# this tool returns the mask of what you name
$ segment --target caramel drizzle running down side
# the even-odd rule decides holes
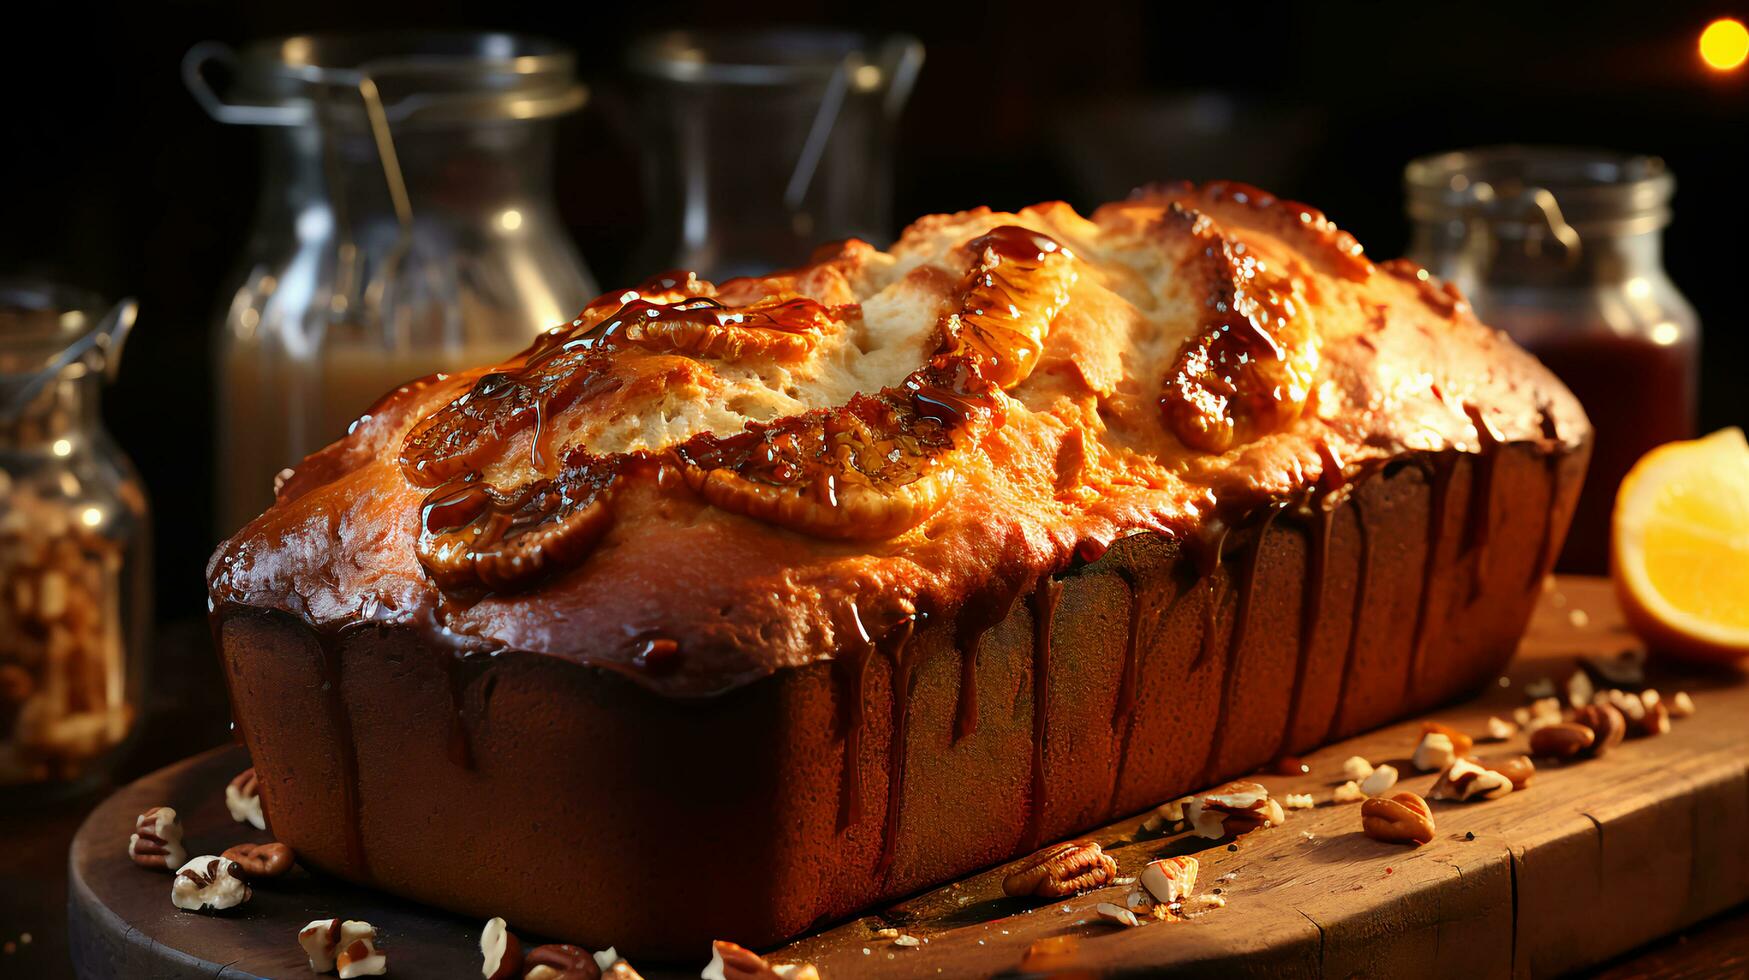
[[[859,609],[852,603],[847,610],[852,634],[838,645],[840,653],[833,665],[840,678],[840,724],[844,751],[843,787],[838,828],[843,831],[862,821],[864,791],[861,761],[863,733],[867,723],[866,674],[875,646],[863,625]]]
[[[1285,507],[1285,503],[1270,504],[1259,524],[1255,540],[1241,561],[1237,578],[1239,589],[1235,606],[1234,623],[1229,635],[1227,655],[1222,674],[1222,682],[1213,733],[1203,770],[1205,783],[1212,783],[1218,775],[1219,756],[1232,707],[1231,703],[1240,667],[1239,661],[1249,633],[1250,616],[1257,569],[1270,531],[1276,519]]]
[[[1429,476],[1429,496],[1428,523],[1423,571],[1404,692],[1405,697],[1414,700],[1420,687],[1428,640],[1432,605],[1436,589],[1435,575],[1439,566],[1439,556],[1445,540],[1451,484],[1456,470],[1456,456],[1440,453],[1425,462]]]
[[[1538,587],[1551,570],[1555,559],[1556,527],[1558,520],[1556,509],[1558,503],[1560,471],[1563,455],[1551,449],[1545,453],[1543,461],[1549,489],[1542,535],[1536,559],[1530,570],[1530,576],[1526,586]],[[1556,442],[1559,438],[1559,432],[1552,414],[1545,405],[1539,411],[1541,433],[1545,442]]]
[[[1225,522],[1215,517],[1214,523],[1204,529],[1202,534],[1187,538],[1187,543],[1197,574],[1197,584],[1207,593],[1203,614],[1203,627],[1197,654],[1190,667],[1192,672],[1199,670],[1212,658],[1219,610],[1225,595],[1218,574],[1221,568],[1224,549],[1231,529]]]
[[[1479,406],[1467,403],[1464,407],[1478,434],[1479,450],[1473,462],[1473,475],[1462,541],[1464,551],[1475,555],[1469,583],[1468,601],[1474,603],[1482,591],[1493,528],[1493,491],[1500,449],[1505,441]]]
[[[1352,674],[1361,639],[1364,613],[1369,599],[1372,571],[1372,541],[1366,518],[1363,498],[1356,492],[1347,501],[1354,513],[1358,545],[1357,554],[1357,576],[1349,618],[1350,628],[1346,643],[1335,705],[1333,709],[1329,726],[1322,740],[1325,744],[1346,735],[1343,725]]]
[[[984,589],[975,593],[963,602],[956,618],[955,639],[960,658],[960,683],[957,700],[954,737],[957,742],[973,735],[978,725],[979,709],[977,673],[983,642],[989,631],[1007,619],[1020,597],[1021,587],[1015,570],[994,574]]]
[[[1039,579],[1031,601],[1034,620],[1033,641],[1033,693],[1031,795],[1029,811],[1028,848],[1036,847],[1042,840],[1048,789],[1046,745],[1049,711],[1049,685],[1055,612],[1063,590],[1063,584],[1048,573]]]
[[[353,735],[351,714],[345,703],[342,689],[343,661],[340,646],[344,634],[327,631],[315,631],[318,647],[317,663],[322,685],[322,698],[334,738],[339,772],[339,786],[342,796],[340,808],[348,869],[361,880],[369,882],[372,878],[362,833],[362,803],[360,797],[359,764]]]
[[[876,868],[877,874],[884,879],[891,872],[900,833],[910,700],[912,696],[914,659],[911,641],[919,616],[912,614],[891,629],[883,639],[889,653],[892,681],[892,731],[888,755],[887,796],[882,845]]]
[[[1118,790],[1122,784],[1131,741],[1136,725],[1136,706],[1140,684],[1141,653],[1143,644],[1142,625],[1144,614],[1142,584],[1131,570],[1121,567],[1116,571],[1130,593],[1130,601],[1122,672],[1114,705],[1112,721],[1114,756],[1105,812],[1115,816]]]

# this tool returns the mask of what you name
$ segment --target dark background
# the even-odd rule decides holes
[[[832,23],[875,32],[905,29],[924,40],[929,57],[900,129],[894,227],[919,214],[986,204],[1003,209],[1060,197],[1084,209],[1121,190],[1097,187],[1073,161],[1085,140],[1124,137],[1121,121],[1103,131],[1095,114],[1196,92],[1236,93],[1255,110],[1257,136],[1219,148],[1211,165],[1200,147],[1133,160],[1137,173],[1161,177],[1240,177],[1321,207],[1380,257],[1399,254],[1407,240],[1399,175],[1405,160],[1430,151],[1504,141],[1587,144],[1664,155],[1680,181],[1665,260],[1704,321],[1703,429],[1749,419],[1741,304],[1749,69],[1720,77],[1699,65],[1694,40],[1712,16],[1746,13],[1741,3],[1343,5],[1167,4],[1133,1],[1108,4],[868,4]],[[469,27],[541,32],[575,46],[594,97],[586,110],[561,121],[559,196],[563,217],[604,288],[643,278],[623,261],[645,238],[635,146],[637,123],[625,100],[625,41],[641,31],[687,25],[821,24],[821,8],[807,3],[730,4],[538,5],[454,2],[197,3],[35,6],[39,22],[15,29],[0,67],[6,139],[0,184],[0,272],[43,271],[141,302],[143,314],[107,409],[113,431],[142,469],[157,508],[160,612],[166,619],[197,614],[203,606],[202,567],[210,551],[211,417],[209,338],[250,222],[259,177],[256,133],[211,122],[182,88],[177,62],[191,43],[211,37],[229,42],[303,30]],[[1286,131],[1264,124],[1285,112],[1297,123]]]
[[[1701,424],[1705,430],[1749,421],[1742,311],[1749,69],[1720,77],[1702,68],[1694,51],[1698,31],[1716,15],[1749,19],[1749,3],[1318,5],[1109,3],[954,6],[937,1],[861,5],[829,22],[875,33],[903,30],[921,37],[929,57],[900,129],[893,226],[927,212],[1063,198],[1084,209],[1125,191],[1076,164],[1103,143],[1139,144],[1135,109],[1199,92],[1241,99],[1240,140],[1125,155],[1139,179],[1237,177],[1314,204],[1356,234],[1375,258],[1399,254],[1407,240],[1399,175],[1406,160],[1426,152],[1505,141],[1584,144],[1665,156],[1679,180],[1665,263],[1705,326]],[[212,404],[208,347],[252,218],[260,168],[256,133],[211,122],[182,88],[177,64],[190,43],[310,31],[425,27],[506,29],[550,35],[575,47],[594,96],[587,109],[561,122],[558,194],[563,218],[604,287],[643,278],[626,260],[647,240],[636,152],[639,121],[629,107],[623,64],[627,39],[650,29],[824,22],[817,4],[642,3],[541,5],[440,0],[269,4],[191,0],[169,4],[32,4],[30,21],[9,19],[7,52],[0,59],[0,273],[38,272],[141,301],[143,315],[106,408],[110,428],[144,473],[155,509],[162,648],[145,736],[123,779],[223,739],[224,712],[215,664],[202,645],[203,565],[212,548]],[[36,930],[36,944],[0,958],[0,976],[54,976],[64,971],[64,847],[90,797],[27,814],[0,814],[13,862],[0,872],[0,939]]]

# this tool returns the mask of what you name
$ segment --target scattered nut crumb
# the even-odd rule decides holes
[[[893,940],[893,944],[897,946],[911,948],[919,947],[922,943],[917,937],[906,934],[899,936]]]
[[[1496,716],[1490,716],[1487,722],[1487,738],[1492,741],[1502,741],[1508,739],[1518,730],[1518,726]]]
[[[1530,724],[1532,717],[1530,708],[1526,706],[1522,706],[1514,709],[1513,714],[1513,720],[1519,728],[1525,728]]]
[[[190,860],[177,871],[172,887],[172,902],[176,907],[190,911],[219,911],[239,906],[251,897],[251,891],[239,867],[233,862],[214,855],[203,855]]]
[[[149,809],[137,817],[134,833],[129,838],[128,853],[133,862],[143,867],[160,870],[181,867],[188,858],[182,844],[183,830],[175,809],[161,806]]]
[[[1288,793],[1284,799],[1284,804],[1289,809],[1307,809],[1316,806],[1312,794],[1306,793]]]
[[[1130,909],[1121,907],[1111,903],[1102,902],[1095,906],[1096,913],[1106,919],[1126,927],[1134,927],[1138,925],[1139,921]]]
[[[1200,862],[1192,857],[1179,856],[1151,861],[1144,869],[1141,878],[1142,885],[1158,902],[1167,903],[1179,901],[1194,891]]]
[[[1588,626],[1590,622],[1590,618],[1588,614],[1584,609],[1575,607],[1569,611],[1568,616],[1569,623],[1576,628],[1583,628]]]
[[[1350,780],[1337,788],[1333,794],[1333,802],[1340,804],[1360,801],[1366,798],[1366,794],[1361,789],[1357,782]]]
[[[1343,774],[1346,779],[1358,782],[1373,774],[1374,768],[1369,761],[1359,756],[1352,756],[1343,762]]]
[[[1679,691],[1670,698],[1669,709],[1671,716],[1675,718],[1689,718],[1695,713],[1696,707],[1689,694],[1684,691]]]
[[[1412,763],[1419,771],[1428,772],[1444,769],[1451,764],[1456,755],[1453,742],[1447,735],[1437,732],[1429,732],[1423,735],[1422,739],[1413,752]]]
[[[1563,685],[1567,703],[1570,707],[1577,708],[1589,705],[1592,701],[1596,689],[1588,673],[1581,669],[1575,669],[1567,678]]]
[[[1382,765],[1377,767],[1371,775],[1361,782],[1359,788],[1366,796],[1373,797],[1379,796],[1390,789],[1397,783],[1399,775],[1395,767],[1388,765]]]
[[[896,939],[900,934],[899,929],[888,927],[879,929],[871,933],[872,938],[883,939]]]

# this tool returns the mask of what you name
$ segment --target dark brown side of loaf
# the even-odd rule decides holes
[[[1401,461],[1360,482],[1332,519],[1318,631],[1302,645],[1310,521],[1286,512],[1271,524],[1258,555],[1243,645],[1229,651],[1243,566],[1260,530],[1235,530],[1210,590],[1178,543],[1150,535],[1123,539],[1099,560],[1065,574],[1047,659],[1041,772],[1035,772],[1036,614],[1027,595],[983,640],[977,664],[978,725],[956,739],[962,657],[951,620],[926,622],[914,637],[904,745],[894,746],[893,661],[878,653],[868,661],[859,722],[840,661],[813,663],[704,702],[664,699],[609,673],[545,655],[509,652],[470,668],[452,697],[453,653],[402,627],[372,627],[328,637],[283,612],[234,612],[221,622],[222,656],[274,833],[312,866],[477,917],[503,915],[517,928],[640,956],[699,958],[713,937],[766,946],[823,921],[996,863],[1036,846],[1321,744],[1454,698],[1495,677],[1513,652],[1570,517],[1588,452],[1512,443],[1498,451],[1483,538],[1464,533],[1482,457],[1459,453]],[[1133,608],[1139,603],[1136,683],[1130,711],[1117,710]],[[1362,529],[1370,542],[1369,595],[1354,620]],[[1207,661],[1196,671],[1210,595],[1219,599]],[[1426,602],[1420,676],[1410,679],[1416,623]],[[471,769],[452,760],[451,741],[458,725],[473,755]],[[1442,508],[1433,507],[1439,465],[1453,467]],[[889,793],[890,752],[902,751],[900,792]],[[861,783],[861,810],[850,820],[850,784]],[[889,800],[897,796],[896,834],[887,842]],[[369,868],[351,857],[353,826]],[[324,677],[338,682],[337,705],[324,695]],[[846,744],[855,742],[860,757],[847,769]]]

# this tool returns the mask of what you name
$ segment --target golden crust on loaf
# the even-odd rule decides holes
[[[285,609],[334,628],[362,620],[414,623],[467,643],[541,651],[621,671],[667,694],[704,695],[828,656],[921,615],[946,614],[993,577],[1025,582],[1134,532],[1186,535],[1265,503],[1301,500],[1371,462],[1421,451],[1477,451],[1490,441],[1578,444],[1589,430],[1576,401],[1536,360],[1475,319],[1456,292],[1401,261],[1375,265],[1319,212],[1238,184],[1149,188],[1084,218],[1062,203],[924,217],[885,253],[857,240],[830,247],[801,269],[713,285],[676,272],[601,299],[512,362],[414,382],[383,399],[342,440],[304,461],[270,510],[222,546],[208,569],[213,601]]]

